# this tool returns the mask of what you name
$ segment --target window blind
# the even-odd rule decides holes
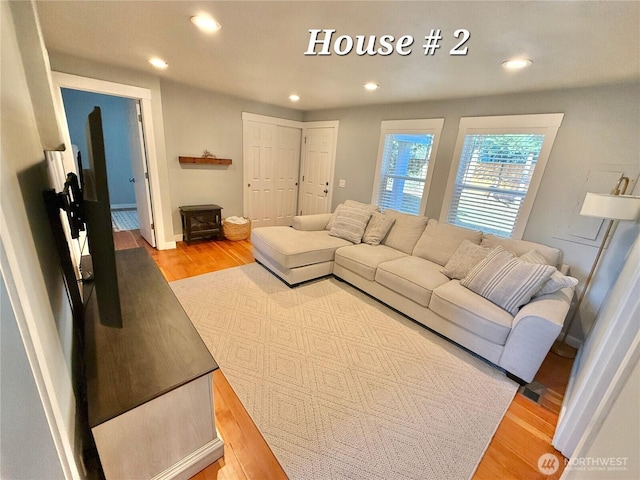
[[[533,175],[544,139],[544,134],[472,134],[465,137],[447,220],[449,223],[469,228],[478,229],[501,236],[508,237],[512,235]]]
[[[397,134],[386,134],[384,143],[378,188],[377,203],[382,210],[389,208],[407,213],[419,214],[422,201],[433,139],[433,134]]]

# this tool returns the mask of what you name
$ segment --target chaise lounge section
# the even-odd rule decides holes
[[[255,229],[251,236],[256,260],[290,285],[333,274],[416,321],[481,356],[523,382],[530,382],[559,334],[570,306],[576,279],[566,276],[568,268],[562,264],[562,251],[551,247],[527,241],[507,239],[392,210],[378,213],[373,206],[347,201],[333,213],[295,217],[293,227],[264,227]],[[365,228],[357,213],[348,218],[357,208],[368,212]],[[363,230],[356,232],[369,243],[353,242],[352,228]],[[348,234],[339,232],[345,225],[345,211]]]

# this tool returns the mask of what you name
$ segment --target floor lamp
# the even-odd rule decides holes
[[[640,197],[636,196],[624,195],[629,184],[629,177],[621,176],[611,194],[605,194],[587,193],[581,210],[580,215],[610,220],[608,226],[594,261],[565,332],[562,341],[556,341],[551,350],[558,355],[565,358],[575,358],[576,350],[565,343],[566,339],[590,284],[598,265],[605,246],[611,233],[614,222],[620,220],[636,220],[640,215]]]

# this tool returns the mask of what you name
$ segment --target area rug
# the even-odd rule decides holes
[[[111,209],[112,225],[113,231],[123,231],[139,229],[139,223],[138,214],[136,209]]]
[[[335,278],[326,278],[291,289],[257,263],[172,282],[172,288],[289,478],[294,479],[466,479],[472,476],[518,387],[493,367]]]

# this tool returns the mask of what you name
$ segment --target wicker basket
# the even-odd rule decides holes
[[[244,240],[249,238],[251,230],[251,220],[246,217],[245,218],[249,221],[244,224],[236,224],[227,222],[223,218],[223,232],[226,239],[234,241]]]

